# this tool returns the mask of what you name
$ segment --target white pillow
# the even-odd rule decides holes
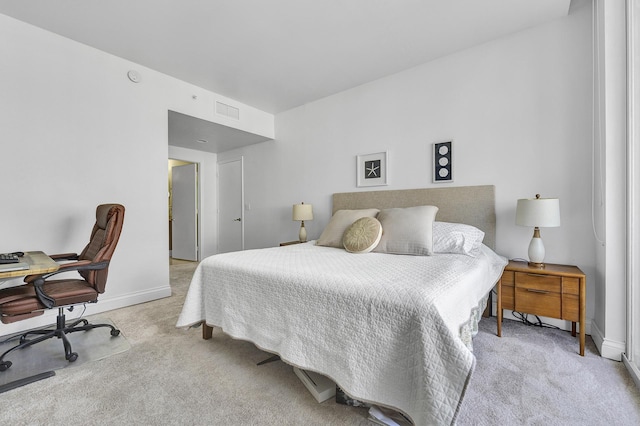
[[[345,250],[351,253],[367,253],[371,251],[376,247],[380,240],[382,235],[382,227],[380,223],[376,218],[368,217],[364,217],[355,221],[345,232],[343,236],[343,243]]]
[[[348,227],[352,225],[357,220],[363,217],[375,217],[378,213],[380,209],[361,209],[359,210],[339,210],[335,212],[330,221],[316,242],[316,245],[343,248],[343,236]]]
[[[441,222],[433,222],[433,251],[436,253],[448,253],[468,255],[474,257],[478,255],[485,233],[479,229],[470,225],[457,223]]]
[[[383,231],[382,237],[374,252],[397,254],[422,255],[433,255],[433,249],[432,226],[439,207],[433,206],[417,206],[415,207],[384,209],[378,214],[377,218],[381,223]]]

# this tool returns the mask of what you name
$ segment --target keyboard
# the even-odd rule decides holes
[[[0,264],[8,264],[17,263],[19,262],[19,258],[17,254],[13,253],[0,253]]]

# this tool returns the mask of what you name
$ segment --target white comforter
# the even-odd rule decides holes
[[[408,256],[372,253],[352,254],[340,249],[316,246],[310,243],[216,255],[202,261],[195,271],[177,327],[187,327],[204,320],[210,325],[219,326],[232,337],[252,341],[260,348],[278,354],[290,364],[328,376],[353,398],[400,409],[418,425],[453,424],[475,364],[475,357],[460,338],[460,328],[469,318],[471,312],[496,283],[506,263],[505,259],[484,246],[478,258],[460,255]]]

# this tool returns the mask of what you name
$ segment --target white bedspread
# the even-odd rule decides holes
[[[203,260],[195,271],[177,327],[187,327],[204,320],[207,324],[220,327],[232,337],[251,341],[264,350],[278,354],[290,364],[328,376],[352,397],[397,409],[409,416],[416,425],[453,424],[475,364],[475,357],[460,339],[459,329],[498,280],[507,261],[484,246],[478,259],[462,255],[407,256],[374,253],[352,254],[340,249],[316,246],[313,241],[303,244],[216,255]]]

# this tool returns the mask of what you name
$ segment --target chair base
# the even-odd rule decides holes
[[[15,350],[22,349],[55,337],[62,339],[65,352],[65,359],[71,362],[76,361],[78,357],[77,353],[73,351],[70,343],[66,335],[70,333],[81,331],[87,331],[95,328],[104,327],[109,327],[111,330],[110,334],[114,337],[120,335],[120,330],[109,324],[91,324],[85,319],[78,319],[67,326],[64,311],[64,307],[60,307],[58,313],[55,329],[43,329],[33,330],[26,332],[20,336],[20,343],[6,351],[0,357],[0,372],[5,371],[12,366],[12,362],[4,360],[5,356]],[[39,335],[39,337],[29,340],[26,338],[30,335]]]

